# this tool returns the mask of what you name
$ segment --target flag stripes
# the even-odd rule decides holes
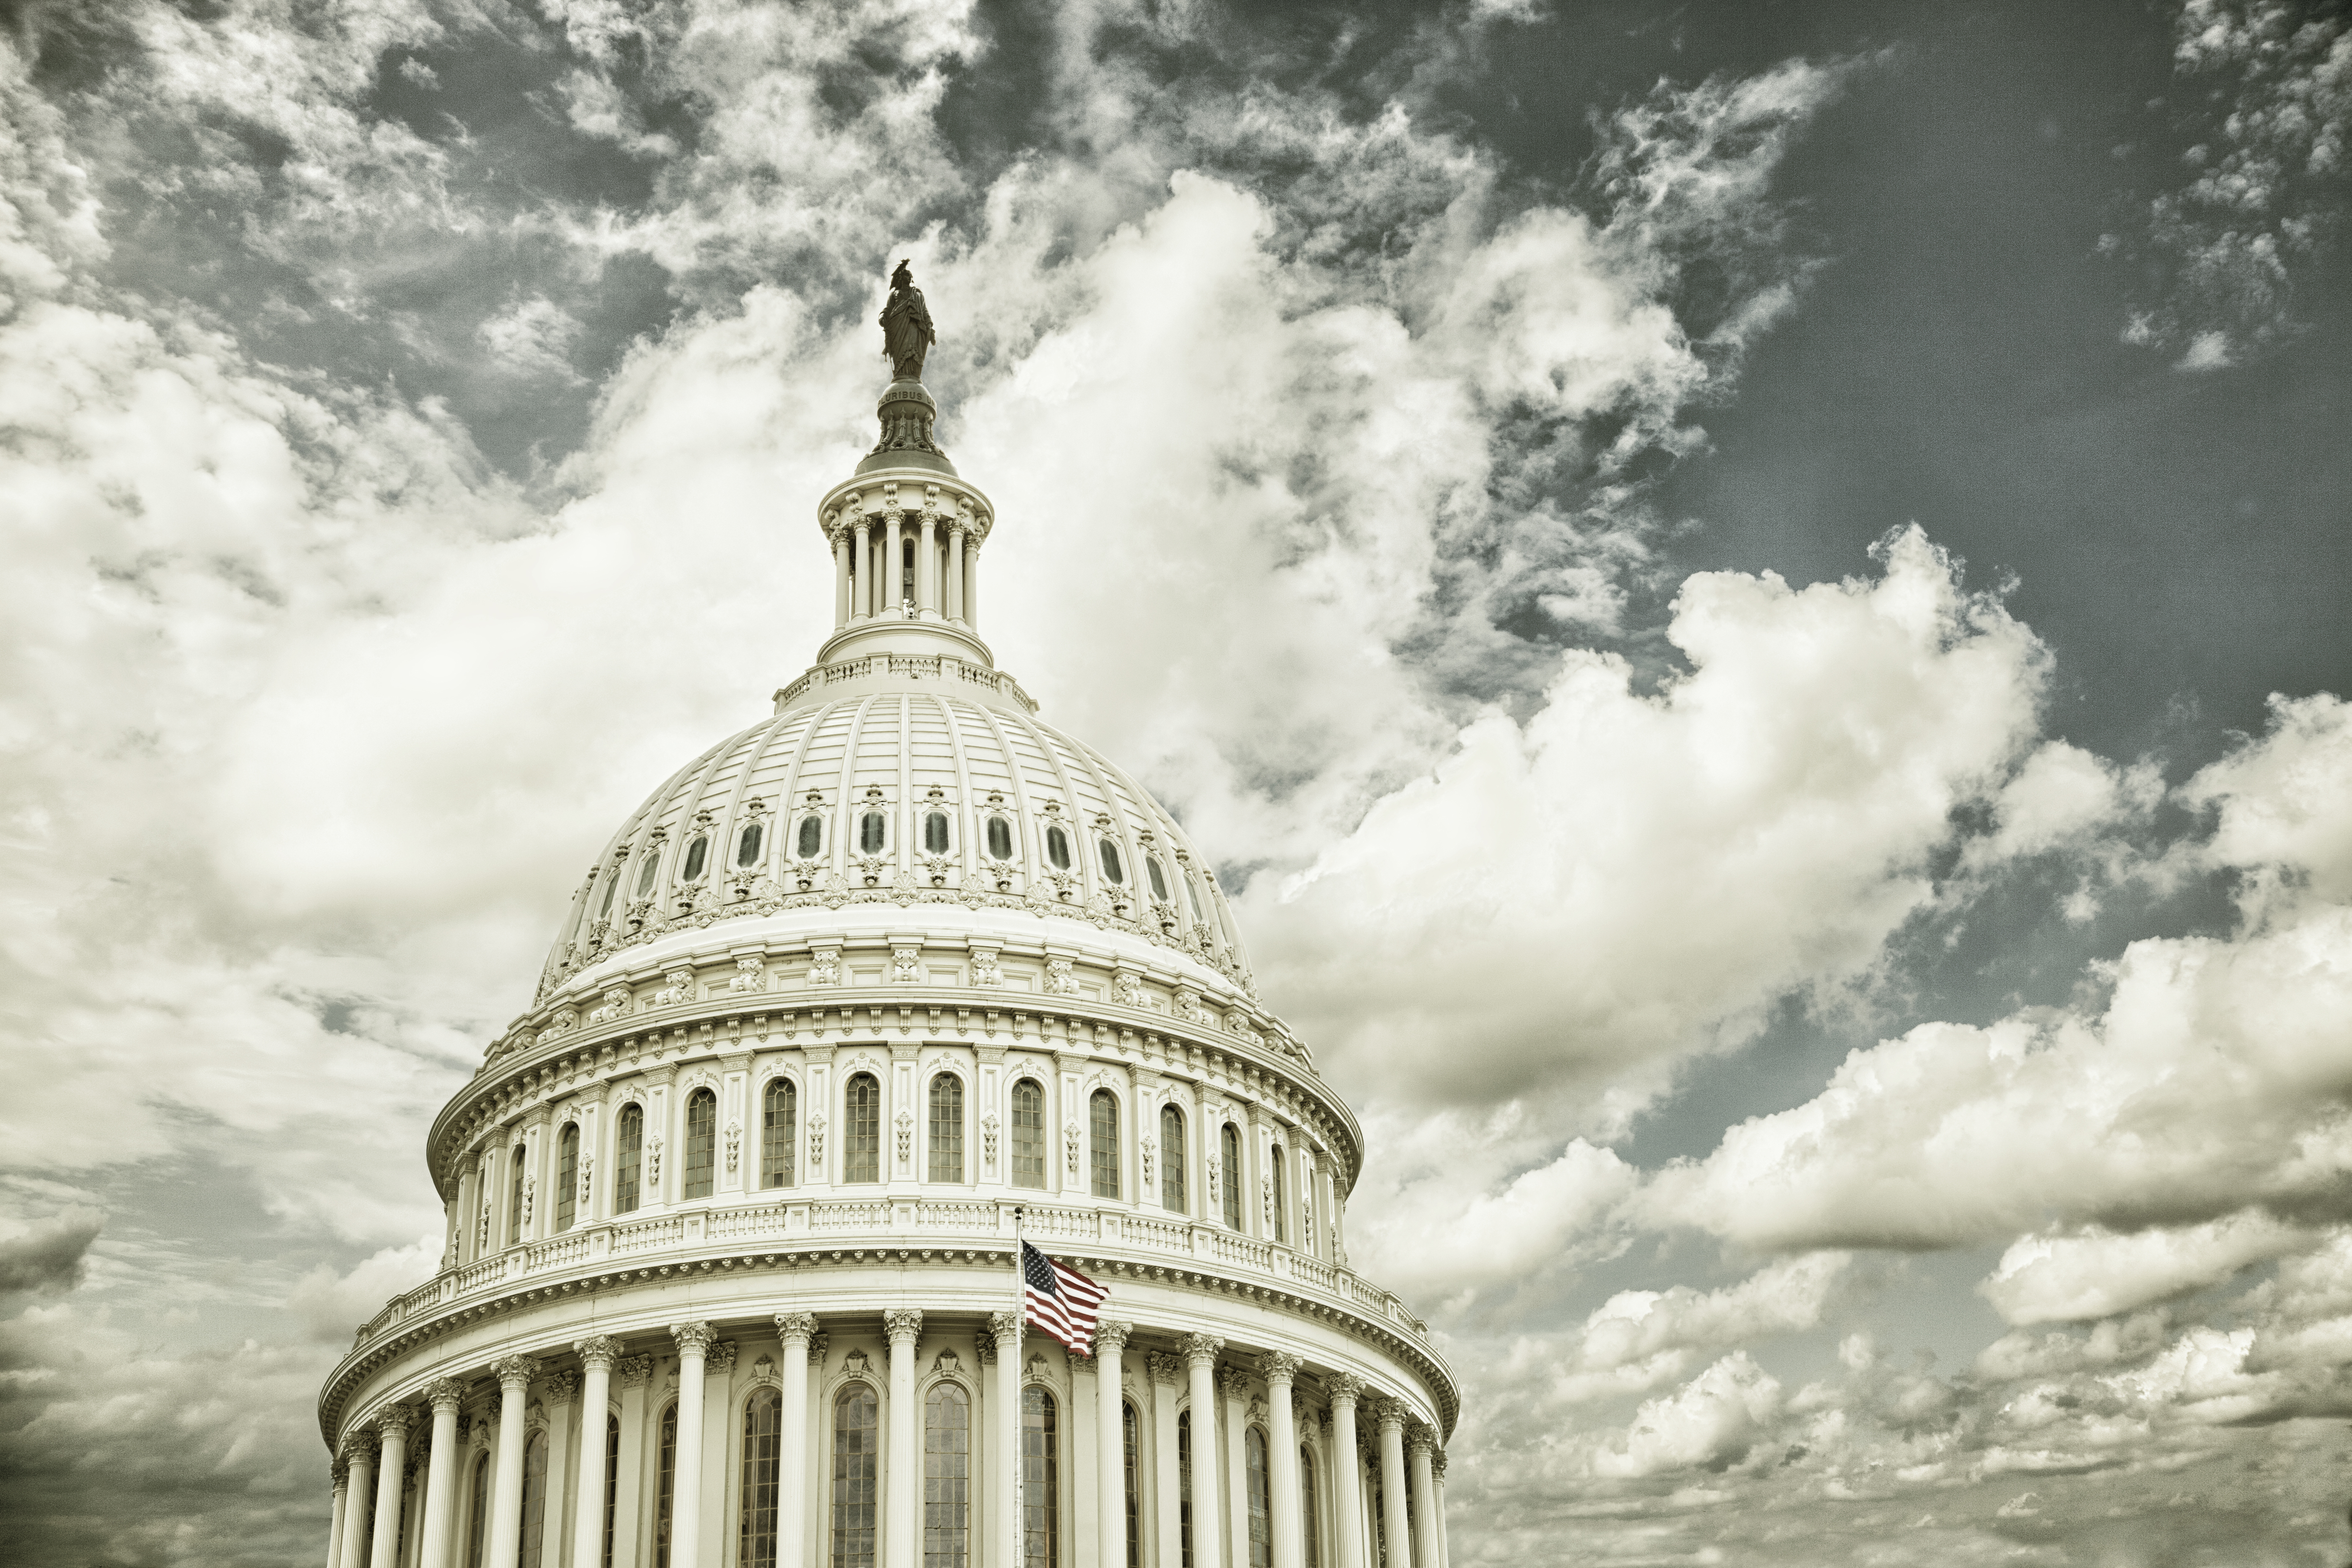
[[[1051,1259],[1024,1241],[1021,1247],[1025,1320],[1079,1354],[1088,1356],[1101,1303],[1107,1297],[1108,1289],[1077,1271]]]

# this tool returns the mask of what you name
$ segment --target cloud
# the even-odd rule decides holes
[[[349,1270],[340,1272],[329,1264],[320,1264],[298,1280],[286,1303],[312,1341],[347,1346],[357,1328],[381,1310],[387,1300],[422,1283],[441,1264],[443,1237],[435,1231],[404,1247],[383,1248]]]
[[[1744,1459],[1774,1424],[1782,1408],[1782,1386],[1741,1352],[1723,1358],[1673,1394],[1646,1402],[1623,1434],[1597,1448],[1591,1459],[1593,1473],[1603,1478],[1638,1479],[1672,1469],[1719,1470]]]
[[[1851,1255],[1831,1251],[1780,1260],[1733,1286],[1704,1293],[1678,1284],[1664,1291],[1634,1290],[1616,1293],[1589,1316],[1557,1384],[1557,1396],[1566,1405],[1645,1391],[1685,1373],[1697,1356],[1816,1327],[1851,1266]]]
[[[83,1279],[89,1248],[104,1228],[106,1215],[100,1212],[81,1207],[69,1207],[47,1220],[20,1227],[12,1234],[0,1235],[0,1292],[67,1290]]]
[[[2095,1227],[2079,1234],[2027,1236],[2008,1247],[1995,1272],[1978,1288],[2009,1322],[2018,1325],[2109,1318],[2226,1279],[2248,1265],[2306,1248],[2317,1239],[2312,1233],[2248,1213],[2203,1226],[2118,1235]]]

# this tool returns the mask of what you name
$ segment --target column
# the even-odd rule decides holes
[[[643,1479],[648,1390],[653,1363],[650,1353],[624,1357],[614,1364],[614,1382],[620,1390],[621,1441],[614,1513],[614,1568],[635,1568],[640,1499],[645,1489]]]
[[[520,1551],[523,1453],[528,1435],[525,1426],[528,1384],[538,1370],[538,1362],[523,1356],[509,1356],[494,1363],[491,1369],[500,1384],[500,1409],[493,1465],[494,1485],[486,1562],[496,1564],[515,1563]]]
[[[1440,1558],[1437,1542],[1438,1522],[1433,1477],[1432,1452],[1434,1446],[1433,1431],[1426,1426],[1416,1423],[1411,1432],[1408,1447],[1415,1521],[1414,1558],[1423,1568],[1438,1568]]]
[[[885,1494],[886,1516],[883,1559],[886,1568],[916,1568],[919,1556],[922,1479],[919,1441],[919,1424],[915,1397],[916,1371],[915,1355],[923,1315],[916,1309],[887,1310],[883,1320],[890,1353],[888,1385],[889,1405]]]
[[[671,1561],[677,1568],[700,1568],[698,1552],[701,1509],[702,1413],[706,1356],[715,1336],[708,1322],[688,1322],[670,1325],[679,1357],[676,1455],[674,1463]],[[502,1564],[507,1556],[492,1560]]]
[[[1275,1352],[1263,1358],[1262,1370],[1268,1386],[1272,1548],[1273,1568],[1303,1568],[1303,1547],[1300,1487],[1297,1464],[1297,1444],[1293,1406],[1294,1382],[1302,1363],[1298,1356]]]
[[[542,1524],[539,1563],[522,1564],[520,1568],[565,1568],[562,1546],[564,1527],[563,1502],[566,1492],[562,1469],[570,1447],[577,1412],[575,1403],[581,1381],[578,1373],[564,1370],[549,1376],[542,1386],[547,1424],[548,1461],[543,1483]]]
[[[1176,1355],[1154,1352],[1145,1358],[1151,1390],[1151,1407],[1154,1428],[1154,1520],[1160,1568],[1181,1568],[1181,1478],[1180,1474],[1177,1398],[1176,1388],[1183,1373],[1183,1362]]]
[[[991,1315],[989,1326],[994,1341],[999,1366],[999,1433],[996,1447],[998,1481],[993,1527],[989,1532],[994,1548],[986,1560],[992,1568],[1020,1568],[1021,1381],[1016,1317],[1008,1311]]]
[[[1122,1384],[1122,1352],[1133,1328],[1129,1323],[1098,1320],[1094,1343],[1097,1387],[1098,1563],[1105,1568],[1116,1568],[1126,1562],[1126,1478]]]
[[[1435,1449],[1431,1456],[1435,1505],[1437,1554],[1437,1568],[1446,1568],[1450,1561],[1450,1533],[1447,1527],[1445,1489],[1446,1451],[1441,1447]]]
[[[920,516],[917,559],[917,589],[916,601],[920,610],[936,615],[940,608],[937,597],[935,551],[935,514],[927,510]]]
[[[946,614],[950,620],[961,623],[965,618],[964,597],[964,544],[966,530],[961,522],[950,524],[948,545],[949,552],[946,590]]]
[[[846,531],[836,522],[828,531],[833,550],[835,578],[835,611],[836,630],[846,625],[850,613],[850,591],[851,576]]]
[[[1215,1363],[1223,1344],[1222,1339],[1195,1333],[1186,1338],[1181,1347],[1189,1367],[1191,1400],[1192,1524],[1193,1568],[1219,1568],[1220,1483],[1215,1462],[1217,1451]],[[1245,1556],[1240,1568],[1247,1568]]]
[[[1377,1408],[1380,1462],[1384,1507],[1383,1527],[1389,1552],[1390,1568],[1409,1568],[1412,1562],[1406,1489],[1408,1484],[1402,1441],[1407,1408],[1395,1398],[1382,1398]]]
[[[600,1334],[576,1342],[572,1348],[583,1363],[583,1381],[581,1400],[579,1454],[573,1537],[574,1568],[601,1568],[608,1414],[611,1372],[622,1348],[618,1341]]]
[[[901,539],[901,513],[895,510],[885,513],[885,536],[887,542],[887,570],[881,574],[880,581],[887,596],[881,613],[896,616],[905,595]]]
[[[982,541],[976,536],[967,544],[964,558],[963,599],[966,626],[977,631],[977,563]]]
[[[363,1433],[354,1444],[348,1461],[349,1485],[344,1528],[341,1532],[342,1568],[364,1568],[370,1544],[368,1535],[369,1504],[373,1495],[372,1485],[374,1468],[373,1447]]]
[[[422,1526],[422,1568],[449,1568],[453,1554],[450,1539],[455,1486],[460,1472],[457,1431],[458,1407],[464,1394],[464,1385],[445,1377],[431,1384],[425,1391],[431,1408],[430,1456]]]
[[[774,1321],[782,1344],[781,1387],[781,1428],[777,1537],[779,1543],[777,1568],[803,1568],[806,1554],[807,1458],[809,1375],[809,1343],[817,1328],[814,1315],[804,1312],[775,1314]]]
[[[874,586],[868,521],[861,514],[854,524],[854,554],[855,576],[852,599],[853,616],[863,620],[873,614]]]
[[[1339,1373],[1324,1379],[1332,1415],[1333,1441],[1332,1475],[1335,1526],[1334,1536],[1338,1548],[1338,1568],[1364,1568],[1362,1547],[1361,1459],[1358,1447],[1356,1420],[1358,1403],[1364,1387],[1361,1378]]]
[[[1224,1498],[1229,1556],[1227,1560],[1233,1568],[1247,1568],[1250,1563],[1248,1492],[1246,1461],[1248,1378],[1239,1368],[1229,1367],[1221,1372],[1218,1382],[1223,1401],[1226,1472],[1227,1481]],[[1196,1419],[1195,1440],[1199,1441],[1200,1430]]]
[[[326,1568],[341,1568],[341,1547],[348,1510],[349,1486],[348,1466],[345,1460],[337,1458],[331,1466],[331,1493],[330,1531]]]

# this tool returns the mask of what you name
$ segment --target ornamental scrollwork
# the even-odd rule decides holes
[[[916,946],[900,946],[893,948],[891,982],[895,984],[920,984],[925,977],[920,961],[920,948]]]
[[[998,955],[993,950],[982,950],[974,953],[972,961],[972,985],[976,987],[1002,987],[1003,976],[999,967]]]
[[[593,1027],[629,1014],[633,993],[627,986],[614,985],[604,992],[602,1005],[591,1011],[588,1016],[588,1022]]]
[[[1047,961],[1045,990],[1047,994],[1072,995],[1078,994],[1079,984],[1075,975],[1073,960],[1054,958]]]
[[[747,956],[737,959],[737,972],[727,983],[730,993],[756,992],[765,989],[764,959]]]
[[[666,984],[649,998],[646,1005],[650,1009],[679,1005],[694,1000],[694,971],[688,966],[670,970],[665,976]]]
[[[739,1169],[742,1128],[740,1121],[730,1120],[725,1130],[725,1169],[731,1174]]]

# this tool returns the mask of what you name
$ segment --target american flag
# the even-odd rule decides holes
[[[1081,1355],[1091,1354],[1091,1339],[1107,1289],[1082,1274],[1051,1259],[1024,1241],[1021,1247],[1026,1321],[1060,1341],[1071,1351]]]

